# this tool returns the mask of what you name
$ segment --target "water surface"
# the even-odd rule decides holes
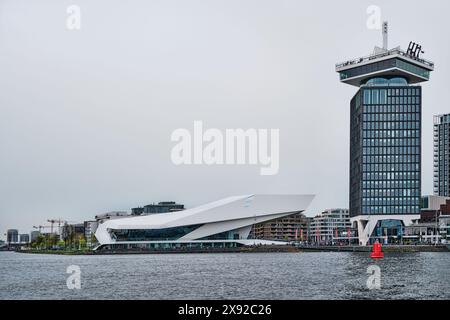
[[[0,252],[0,299],[450,299],[450,253],[415,253],[387,254],[384,259],[375,261],[369,258],[367,253],[339,252],[277,253],[176,254],[77,256],[26,254],[11,252]],[[66,283],[67,276],[66,270],[69,265],[78,265],[81,270],[81,290],[68,290]],[[381,268],[381,290],[369,290],[365,284],[368,278],[367,267],[375,263]]]

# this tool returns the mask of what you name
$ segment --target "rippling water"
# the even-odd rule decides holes
[[[294,253],[179,254],[135,255],[71,256],[24,254],[10,252],[0,252],[0,299],[450,299],[450,253],[426,253],[386,254],[385,258],[376,262],[368,257],[367,253],[340,252]],[[78,265],[81,269],[81,280],[82,288],[78,290],[69,290],[66,285],[67,274],[65,269],[70,265]],[[368,290],[366,284],[368,276],[367,267],[375,262],[381,269],[381,290]]]

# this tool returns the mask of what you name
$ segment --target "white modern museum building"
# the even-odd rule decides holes
[[[110,220],[106,220],[98,226],[95,235],[100,245],[95,249],[120,249],[143,248],[151,249],[168,248],[199,248],[220,247],[224,248],[265,244],[286,244],[286,242],[273,241],[249,238],[252,225],[303,212],[309,206],[313,199],[314,195],[244,195],[230,197],[190,209],[175,212],[155,214]]]

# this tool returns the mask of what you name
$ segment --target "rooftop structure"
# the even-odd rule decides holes
[[[340,81],[344,83],[359,87],[367,83],[368,80],[375,77],[402,77],[406,79],[409,84],[414,84],[430,80],[430,71],[434,71],[434,63],[421,58],[418,58],[398,48],[391,50],[359,58],[336,64],[336,70],[340,75]]]

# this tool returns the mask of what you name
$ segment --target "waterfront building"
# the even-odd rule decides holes
[[[441,213],[433,220],[426,220],[405,227],[404,233],[401,239],[401,243],[406,244],[438,244],[442,243],[446,244],[450,243],[450,215]]]
[[[84,223],[68,224],[67,223],[63,225],[62,230],[61,237],[65,242],[67,244],[71,245],[75,243],[76,243],[83,238],[84,238],[85,231],[84,227]]]
[[[142,215],[144,212],[144,208],[142,207],[135,207],[137,208],[132,208],[131,211],[131,215]]]
[[[440,210],[441,206],[442,205],[446,204],[447,200],[450,200],[450,196],[427,195],[426,195],[421,197],[420,208],[422,212],[425,211],[431,211]]]
[[[125,211],[112,211],[110,212],[109,212],[101,214],[95,216],[95,220],[99,223],[102,223],[107,220],[114,219],[118,219],[125,218],[131,216]]]
[[[39,232],[41,231],[34,230],[30,232],[30,241],[33,242],[39,237],[41,233]]]
[[[307,217],[302,213],[298,213],[263,223],[253,225],[250,235],[250,238],[293,242],[293,241],[306,242],[310,223],[312,219]]]
[[[30,235],[28,234],[20,234],[19,238],[19,242],[25,244],[30,242]]]
[[[420,57],[422,47],[411,42],[407,51],[402,51],[399,47],[389,50],[385,40],[382,48],[376,47],[372,55],[336,64],[336,71],[340,74],[340,82],[358,87],[358,91],[350,102],[350,169],[349,206],[351,221],[358,231],[360,245],[366,245],[381,236],[396,237],[403,227],[411,224],[420,217],[421,173],[421,127],[422,89],[419,84],[429,80],[430,73],[434,68],[434,64]],[[383,37],[387,40],[387,23],[383,24]],[[389,234],[380,234],[380,230]]]
[[[62,230],[62,234],[63,238],[71,234],[77,234],[84,235],[85,230],[84,227],[84,223],[77,223],[67,224],[67,223],[63,225]]]
[[[19,234],[17,229],[10,229],[8,230],[7,231],[7,243],[9,244],[14,243],[18,243],[19,241]]]
[[[417,243],[421,243],[425,242],[430,243],[437,243],[441,242],[448,243],[450,235],[449,226],[450,218],[450,197],[437,196],[431,195],[433,196],[423,196],[421,200],[421,217],[418,222],[406,228],[404,238]]]
[[[434,195],[449,197],[450,195],[450,171],[449,173],[450,165],[450,114],[445,114],[443,115],[438,115],[434,116],[433,148],[433,178],[434,182],[433,189]]]
[[[329,245],[341,242],[345,242],[347,243],[352,242],[356,233],[351,227],[350,217],[348,209],[327,209],[313,218],[310,224],[309,233],[309,239],[311,243]]]
[[[437,196],[433,195],[421,196],[421,211],[419,223],[424,223],[429,222],[431,223],[436,221],[438,216],[442,213],[446,214],[446,213],[450,214],[449,206],[448,201],[450,201],[450,197]]]
[[[439,233],[442,244],[443,243],[449,244],[450,242],[450,214],[441,214],[439,217]]]
[[[286,242],[256,239],[250,239],[249,235],[253,225],[303,212],[309,205],[315,196],[309,195],[247,195],[230,197],[194,208],[170,213],[127,217],[122,219],[111,219],[99,224],[95,235],[100,244],[97,248],[122,249],[139,248],[144,249],[187,248],[207,248],[216,247],[223,248],[262,244],[288,244]]]
[[[146,215],[151,214],[164,213],[180,211],[185,209],[183,204],[177,204],[176,202],[170,201],[163,201],[165,202],[160,202],[156,204],[155,203],[147,205],[143,207],[139,207],[133,208],[131,210],[131,215]]]
[[[184,210],[184,205],[182,204],[178,204],[175,202],[169,201],[165,201],[167,202],[160,202],[157,204],[151,204],[144,206],[143,211],[143,215],[159,213],[163,213],[174,212]]]

